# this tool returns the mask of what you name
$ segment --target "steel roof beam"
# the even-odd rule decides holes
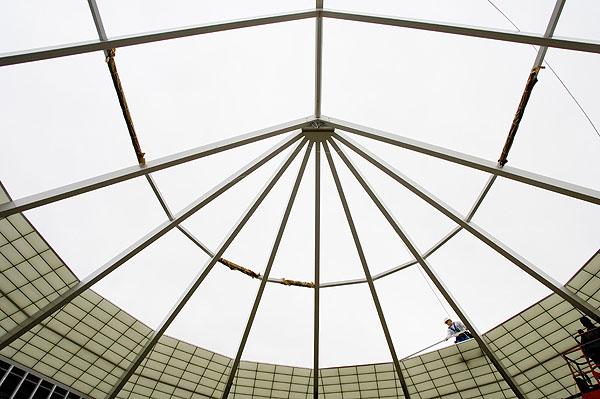
[[[304,139],[277,169],[273,175],[254,200],[223,241],[213,257],[207,261],[203,269],[199,272],[175,305],[164,319],[145,344],[143,349],[139,352],[115,385],[112,388],[106,399],[114,399],[152,349],[186,304],[229,246],[233,241],[280,178],[308,140]]]
[[[422,199],[484,243],[532,277],[568,302],[574,307],[595,320],[600,320],[600,310],[595,308],[540,269],[525,259],[480,227],[471,222],[464,221],[461,215],[456,211],[415,182],[353,140],[343,134],[335,133],[333,136],[369,162]]]
[[[363,22],[389,26],[408,28],[420,30],[429,31],[496,40],[571,50],[595,53],[600,53],[600,42],[594,41],[584,41],[571,38],[549,38],[541,35],[529,33],[516,33],[511,31],[445,23],[374,15],[345,12],[325,9],[322,15],[327,18],[359,22]]]
[[[179,212],[174,219],[162,223],[87,277],[73,286],[28,318],[0,337],[0,351],[43,320],[68,303],[123,264],[156,241],[196,212],[243,179],[296,142],[301,139],[301,134],[288,137],[252,161]]]
[[[0,54],[0,66],[4,66],[87,53],[154,42],[238,29],[311,18],[316,16],[316,10],[311,10],[299,12],[286,13],[270,16],[231,21],[213,24],[206,24],[146,33],[122,36],[105,40],[94,40],[36,49]]]
[[[379,130],[366,127],[349,122],[329,117],[322,117],[321,120],[338,129],[420,153],[455,163],[495,175],[513,180],[584,201],[600,205],[600,191],[580,186],[534,173],[511,167],[499,167],[497,163],[455,151],[409,138],[396,135]],[[339,133],[334,133],[334,137],[344,140]]]
[[[411,239],[387,207],[372,188],[364,176],[357,168],[335,141],[331,141],[332,146],[363,188],[402,241],[424,270],[451,307],[472,333],[479,346],[494,365],[502,377],[518,398],[525,399],[525,396],[508,372],[501,363],[487,343],[484,338],[470,318],[456,300],[450,291],[424,257],[418,250]]]
[[[145,166],[137,165],[118,170],[57,188],[5,203],[0,205],[0,219],[5,217],[57,201],[68,198],[104,187],[148,174],[238,147],[302,128],[310,123],[314,118],[306,117],[279,125],[238,136],[193,149],[184,151],[171,155],[147,162]]]
[[[312,148],[313,143],[310,140],[301,164],[283,216],[263,275],[264,276],[260,284],[241,340],[222,395],[222,399],[227,399],[231,390],[235,376],[241,360],[242,355],[264,292],[265,287],[278,251],[296,196],[305,171]]]
[[[315,267],[314,272],[314,304],[313,359],[313,399],[318,399],[319,383],[318,385],[319,371],[319,363],[320,309],[320,221],[321,217],[320,204],[321,174],[320,166],[321,162],[321,143],[318,141],[315,142],[315,188],[314,235],[314,263]]]
[[[332,157],[326,141],[323,141],[323,148],[329,165],[347,221],[350,230],[365,274],[373,301],[391,354],[398,378],[399,378],[404,396],[404,398],[409,399],[410,396],[397,354],[383,312],[369,269],[362,247],[341,183]]]
[[[166,30],[162,31],[116,37],[105,41],[96,40],[49,47],[0,54],[0,66],[5,66],[91,52],[174,39],[237,29],[318,17],[369,23],[437,32],[542,46],[594,53],[600,53],[600,43],[596,41],[585,41],[568,38],[550,38],[535,34],[516,33],[509,31],[428,21],[352,13],[324,9],[322,10],[311,10],[219,23]]]

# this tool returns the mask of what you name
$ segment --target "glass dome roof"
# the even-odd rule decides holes
[[[517,397],[519,388],[494,353],[494,341],[482,335],[552,293],[569,308],[600,319],[597,307],[562,286],[597,252],[600,229],[599,108],[597,103],[600,36],[595,2],[539,1],[526,5],[510,0],[443,2],[274,1],[244,2],[120,2],[88,0],[89,7],[70,0],[55,5],[1,4],[0,85],[2,89],[0,178],[8,196],[0,208],[4,224],[23,213],[65,270],[58,294],[29,310],[23,327],[3,326],[2,354],[51,315],[86,300],[96,308],[102,303],[126,313],[128,330],[139,324],[135,345],[124,345],[122,373],[97,392],[117,396],[166,336],[233,360],[221,373],[224,393],[228,394],[239,362],[284,365],[309,371],[366,364],[391,364],[396,392],[408,396],[399,365],[404,358],[426,350],[455,350],[445,338],[444,317],[463,320],[477,336],[472,345]],[[516,134],[505,165],[498,161],[510,131]],[[15,266],[11,255],[2,251],[3,259]]]

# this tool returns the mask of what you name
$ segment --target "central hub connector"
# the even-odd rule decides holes
[[[317,141],[321,142],[325,140],[331,136],[334,132],[334,128],[326,126],[322,126],[318,127],[306,127],[301,129],[306,138],[312,141]]]

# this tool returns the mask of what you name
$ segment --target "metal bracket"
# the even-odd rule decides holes
[[[334,128],[329,126],[325,126],[322,122],[318,121],[313,121],[310,127],[302,128],[302,132],[306,138],[314,142],[322,142],[330,137],[334,132]]]

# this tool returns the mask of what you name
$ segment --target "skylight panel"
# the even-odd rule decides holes
[[[136,164],[135,157],[112,83],[101,52],[1,68],[0,81],[3,88],[1,130],[11,137],[0,147],[0,167],[4,172],[2,178],[3,183],[14,199]]]
[[[381,0],[365,2],[357,0],[325,0],[325,7],[338,10],[347,10],[352,12],[392,16],[404,19],[415,19],[483,27],[494,29],[500,29],[513,30],[506,20],[496,7],[512,11],[518,8],[518,16],[524,21],[528,22],[529,31],[543,33],[548,20],[552,11],[552,4],[547,1],[537,1],[532,4],[528,4],[521,7],[519,2],[513,0],[505,1],[500,0],[492,2],[475,0],[463,0],[450,3],[438,0],[432,0],[409,2],[398,2]]]
[[[323,114],[330,116],[485,158],[492,159],[499,157],[535,56],[528,46],[482,39],[462,37],[437,33],[343,21],[326,20],[324,28],[324,79]]]
[[[63,44],[97,39],[97,36],[87,2],[69,0],[55,3],[51,3],[42,1],[28,2],[4,3],[0,4],[0,36],[4,37],[0,44],[0,53],[26,50],[36,48],[53,46]]]
[[[173,40],[133,47],[117,49],[115,57],[141,145],[148,159],[162,156],[304,117],[312,113],[314,78],[314,21],[297,21]]]
[[[98,6],[109,37],[152,31],[163,30],[194,25],[208,24],[225,21],[244,19],[255,17],[306,10],[314,6],[314,2],[306,0],[296,0],[281,2],[262,0],[249,2],[237,0],[232,0],[215,2],[207,1],[179,0],[174,3],[165,3],[158,1],[135,1],[124,3],[112,0],[98,2]]]

